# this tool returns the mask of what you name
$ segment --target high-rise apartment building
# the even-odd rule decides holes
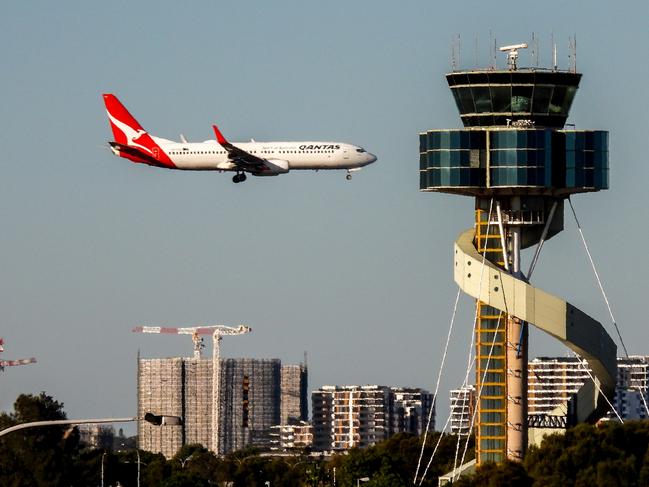
[[[301,421],[299,423],[285,424],[273,426],[272,429],[271,451],[290,451],[303,450],[312,446],[313,442],[313,429],[311,424],[307,422]]]
[[[166,359],[139,359],[138,364],[138,414],[141,418],[146,412],[178,416],[184,419],[184,425],[157,427],[141,421],[138,427],[140,449],[162,453],[168,457],[173,456],[182,445],[196,443],[212,449],[212,408],[213,404],[212,383],[212,360],[199,358],[170,358]],[[271,427],[280,424],[282,396],[282,367],[279,359],[242,359],[222,359],[220,363],[220,409],[218,429],[219,453],[225,453],[241,449],[251,445],[266,448],[270,445]],[[306,408],[306,393],[296,395],[292,380],[286,380],[287,401],[291,406],[287,410],[300,410]],[[303,380],[306,389],[306,370]]]
[[[618,358],[618,365],[617,384],[614,403],[616,409],[623,419],[645,419],[649,418],[649,356],[630,356],[627,358]]]
[[[590,369],[588,363],[576,357],[538,357],[528,363],[528,414],[550,414],[556,407],[566,405],[571,396],[579,390],[589,378]]]
[[[432,396],[429,392],[418,389],[393,388],[377,385],[366,386],[325,386],[312,393],[313,429],[313,449],[320,451],[345,450],[354,447],[367,447],[382,441],[399,432],[410,432],[418,435],[425,426],[432,403]]]
[[[431,431],[435,429],[435,419],[433,399],[433,395],[427,391],[417,388],[411,388],[391,387],[391,419],[389,435],[405,432],[417,435],[422,435],[428,422],[429,412],[433,411],[430,417],[431,421],[429,427]]]
[[[450,390],[450,429],[452,434],[457,434],[467,436],[470,432],[470,427],[476,404],[476,392],[473,384],[459,389]]]
[[[592,374],[587,362],[575,357],[539,357],[529,362],[528,369],[529,373],[528,379],[529,414],[550,414],[556,407],[565,405],[572,395],[576,393],[582,385],[591,379],[589,373]],[[631,356],[627,358],[617,357],[617,376],[614,401],[615,408],[622,419],[643,419],[649,417],[647,406],[649,402],[649,356]]]

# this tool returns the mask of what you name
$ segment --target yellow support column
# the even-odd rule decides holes
[[[476,301],[477,310],[476,335],[476,393],[479,394],[475,426],[476,442],[476,462],[480,464],[488,461],[501,462],[507,457],[507,407],[506,316],[498,310],[479,301]],[[487,212],[479,209],[476,211],[475,236],[475,246],[486,259],[502,267],[502,250],[499,230],[496,225],[489,225]]]

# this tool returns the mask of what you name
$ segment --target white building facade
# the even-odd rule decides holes
[[[434,427],[434,407],[431,393],[421,389],[392,387],[376,385],[358,386],[325,386],[312,393],[313,431],[313,449],[319,451],[336,451],[345,450],[355,447],[367,447],[387,439],[394,434],[402,432],[421,434],[425,426],[432,407],[432,423]]]

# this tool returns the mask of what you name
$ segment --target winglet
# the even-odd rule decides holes
[[[220,131],[219,128],[215,125],[212,126],[216,136],[217,142],[222,145],[227,144],[228,144],[228,142]]]

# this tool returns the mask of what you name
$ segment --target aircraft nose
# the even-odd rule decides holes
[[[370,153],[368,153],[368,164],[374,163],[377,159],[377,158],[374,154]]]

